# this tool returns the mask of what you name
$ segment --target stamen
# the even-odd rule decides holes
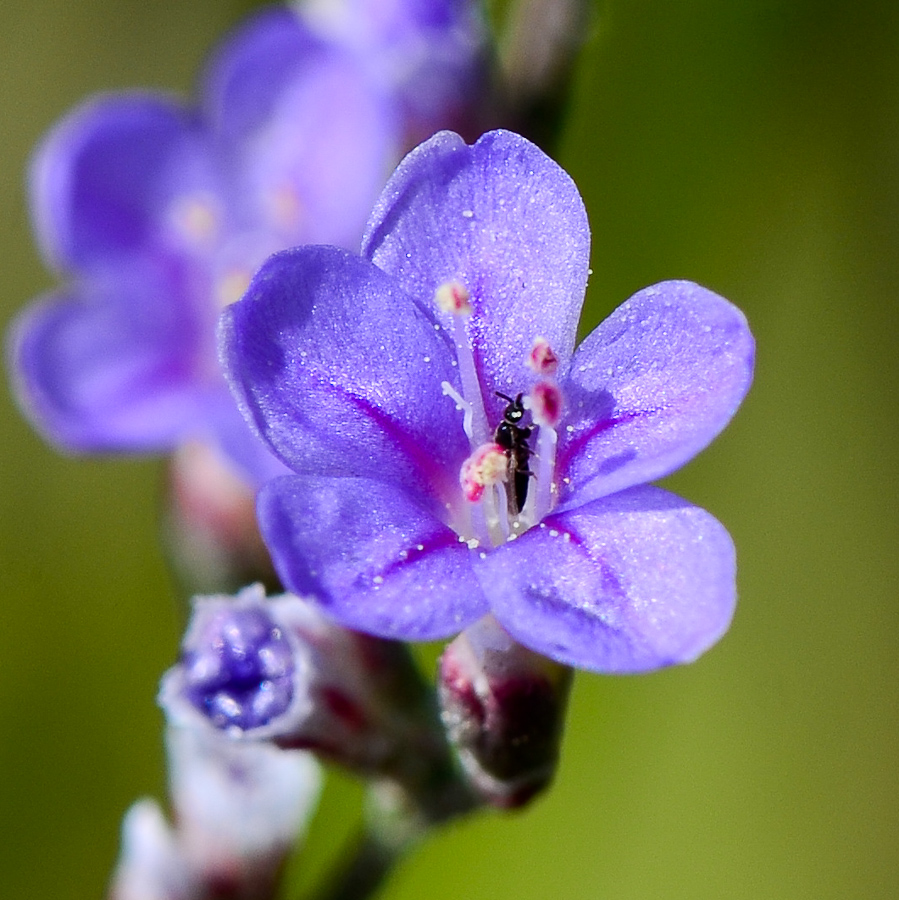
[[[266,212],[274,227],[286,231],[295,231],[301,219],[303,207],[295,187],[291,182],[286,181],[271,189],[266,195],[264,201]]]
[[[534,516],[534,522],[542,521],[551,510],[553,503],[553,480],[557,441],[557,432],[547,424],[541,424],[538,430],[536,457],[537,462],[536,473]]]
[[[218,280],[215,285],[215,295],[219,308],[223,309],[241,298],[249,286],[252,274],[248,269],[234,267],[225,272]]]
[[[495,546],[510,539],[511,532],[508,509],[509,504],[506,485],[501,483],[495,486],[494,496],[498,496],[495,513],[494,525],[499,531],[499,536],[494,542]]]
[[[553,429],[558,425],[561,419],[562,405],[563,400],[561,391],[556,383],[546,380],[537,383],[533,388],[529,397],[529,406],[534,422],[540,426],[547,426]]]
[[[440,310],[453,315],[466,316],[471,315],[472,307],[470,300],[470,295],[466,287],[457,281],[451,281],[440,284],[435,293],[435,302]]]
[[[450,312],[453,324],[452,333],[456,350],[463,395],[471,411],[470,427],[471,431],[466,430],[473,449],[488,442],[490,436],[484,404],[472,350],[465,326],[465,320],[472,310],[469,291],[457,281],[451,281],[440,285],[435,292],[435,302],[439,309]]]
[[[553,479],[557,440],[556,428],[561,420],[563,404],[563,395],[558,385],[553,380],[545,379],[536,383],[528,397],[526,406],[530,409],[533,421],[538,427],[538,433],[536,453],[536,488],[534,492],[534,506],[530,512],[533,517],[533,522],[541,521],[551,510],[553,503]]]
[[[534,340],[533,346],[527,359],[527,365],[531,368],[539,375],[547,376],[552,375],[557,371],[558,365],[558,359],[547,340],[541,336],[537,336]]]
[[[217,235],[220,219],[215,199],[212,195],[204,192],[199,192],[177,198],[169,208],[169,219],[179,234],[195,248],[209,248]]]
[[[508,458],[503,448],[494,442],[480,446],[463,464],[460,473],[460,484],[465,498],[470,502],[476,502],[482,499],[484,492],[486,488],[500,483],[506,479]]]
[[[468,502],[466,506],[470,513],[469,525],[480,546],[497,546],[507,540],[509,535],[509,521],[506,511],[507,503],[504,483],[508,475],[508,453],[501,445],[492,442],[480,446],[463,464],[460,471],[460,483],[463,495]]]
[[[472,423],[472,407],[448,382],[444,381],[441,384],[444,395],[451,397],[455,402],[458,410],[463,411],[463,429],[470,442],[473,440]]]

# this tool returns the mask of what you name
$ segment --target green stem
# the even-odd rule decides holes
[[[437,826],[476,809],[481,804],[455,772],[446,772],[423,794],[413,794],[395,781],[374,782],[369,789],[364,827],[326,880],[309,900],[364,900],[373,897],[399,861]]]
[[[404,852],[404,848],[383,842],[379,836],[363,830],[347,853],[339,866],[313,896],[311,900],[362,900],[373,896]]]

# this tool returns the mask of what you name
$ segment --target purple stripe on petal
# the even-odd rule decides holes
[[[735,562],[733,546],[727,531],[710,514],[661,489],[644,485],[547,518],[542,524],[486,556],[478,568],[479,579],[497,618],[518,641],[558,661],[599,672],[616,673],[638,672],[693,660],[719,639],[730,623],[735,603]]]
[[[436,515],[397,487],[370,479],[288,476],[269,483],[261,491],[257,507],[260,527],[282,580],[293,592],[314,595],[329,615],[343,625],[380,636],[410,640],[427,640],[451,636],[488,611],[485,599],[472,570],[470,549]]]
[[[743,314],[727,300],[691,282],[670,281],[642,290],[620,307],[580,344],[561,383],[565,400],[556,471],[570,486],[562,491],[561,503],[570,507],[664,476],[681,466],[711,442],[730,420],[751,385],[755,346]]]
[[[443,394],[441,382],[458,383],[447,339],[388,276],[366,261],[334,248],[306,247],[276,255],[258,273],[244,299],[228,309],[222,317],[221,344],[225,370],[246,419],[294,471],[315,471],[321,474],[375,476],[404,484],[410,490],[444,497],[457,486],[459,467],[469,452],[460,417],[452,400]]]

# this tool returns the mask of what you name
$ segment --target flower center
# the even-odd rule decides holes
[[[440,311],[450,316],[462,390],[461,394],[446,381],[442,385],[444,393],[453,399],[463,415],[462,426],[473,450],[460,469],[459,481],[466,504],[465,514],[453,526],[462,538],[477,545],[496,546],[513,539],[539,522],[549,513],[554,501],[553,480],[557,437],[556,429],[561,419],[563,399],[560,389],[552,378],[558,367],[558,359],[545,337],[535,337],[532,349],[522,362],[540,377],[526,396],[524,392],[512,397],[496,392],[507,403],[501,420],[491,427],[465,321],[476,311],[470,293],[462,283],[454,280],[440,285],[435,292],[435,303]],[[522,380],[534,380],[523,370]],[[536,446],[532,443],[536,431]]]
[[[286,711],[292,699],[294,666],[291,648],[282,631],[264,611],[255,609],[226,609],[216,614],[206,622],[204,640],[198,643],[204,650],[187,652],[183,658],[187,699],[217,727],[223,730],[234,728],[245,730],[262,726]]]

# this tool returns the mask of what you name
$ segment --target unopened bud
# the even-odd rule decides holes
[[[260,535],[256,520],[254,492],[215,448],[195,440],[179,447],[173,456],[168,471],[169,484],[165,525],[165,542],[172,562],[188,593],[230,591],[255,581],[273,584],[277,581],[269,555]]]
[[[465,630],[448,646],[440,660],[438,687],[444,725],[471,783],[486,802],[504,809],[522,806],[551,783],[556,768],[572,671],[517,644],[489,614]]]
[[[192,871],[215,897],[252,898],[273,896],[284,861],[303,834],[317,803],[321,785],[321,768],[308,752],[283,750],[267,743],[236,741],[216,731],[171,727],[167,733],[170,792],[176,818],[178,839]]]
[[[313,603],[289,594],[266,599],[262,586],[256,584],[231,597],[195,598],[193,617],[183,642],[180,662],[164,675],[158,699],[172,724],[222,731],[233,739],[268,740],[284,748],[307,749],[365,775],[394,774],[397,766],[417,765],[416,756],[435,740],[435,728],[414,665],[400,644],[343,629],[326,619]]]
[[[166,821],[162,811],[154,800],[146,798],[135,802],[125,815],[122,826],[120,855],[113,874],[109,892],[109,900],[199,900],[205,895],[202,884],[189,867],[174,832]]]

